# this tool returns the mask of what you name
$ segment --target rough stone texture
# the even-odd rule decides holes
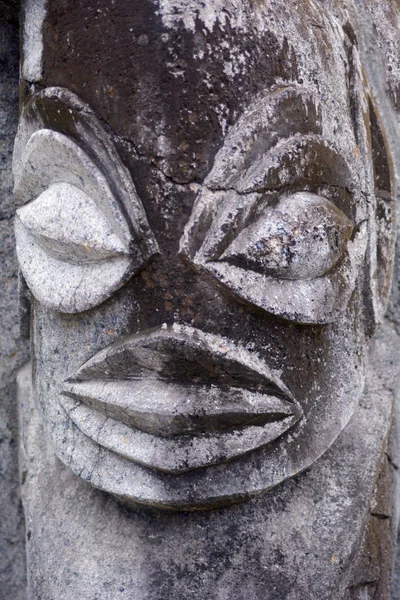
[[[4,6],[0,3],[0,599],[21,600],[25,597],[25,567],[24,526],[17,479],[17,413],[15,389],[15,371],[28,359],[27,342],[19,339],[18,321],[17,264],[15,253],[12,217],[12,178],[11,165],[12,151],[18,116],[18,75],[19,39],[17,26],[2,20]]]
[[[400,536],[398,536],[396,550],[395,561],[394,566],[392,586],[391,595],[391,600],[400,600]]]
[[[395,0],[386,0],[382,2],[376,2],[369,0],[357,0],[356,5],[358,12],[360,39],[360,43],[364,57],[364,66],[373,85],[375,98],[386,121],[389,137],[396,136],[400,128],[400,41],[398,25],[399,13],[399,3]],[[399,242],[397,242],[396,259],[392,292],[387,313],[388,318],[398,327],[400,322],[400,249]],[[398,162],[400,157],[400,146],[392,140],[391,145],[395,161]],[[338,2],[331,2],[335,7],[337,9]]]
[[[360,8],[360,13],[364,14],[364,22],[370,35],[363,41],[364,51],[370,57],[366,63],[369,72],[373,71],[376,80],[382,82],[378,85],[380,102],[387,102],[386,91],[389,91],[389,98],[391,105],[395,110],[391,117],[393,130],[400,128],[400,62],[398,16],[399,6],[397,0],[387,0],[383,2],[375,2],[368,0],[361,0],[357,3]],[[399,331],[400,314],[400,245],[398,240],[396,250],[396,256],[392,292],[388,308],[387,316]],[[393,578],[392,600],[400,600],[400,535],[397,542],[396,559]],[[392,112],[386,103],[388,113]]]
[[[23,76],[25,80],[32,82],[40,81],[42,74],[42,57],[43,53],[42,30],[42,26],[45,13],[45,0],[26,0],[24,3],[24,12],[22,21],[23,33],[22,55],[27,57],[23,62]]]
[[[20,8],[20,0],[0,0],[0,20],[6,20],[13,24],[17,26]]]
[[[31,398],[29,366],[19,375],[19,400],[21,404],[22,431],[21,460],[23,498],[26,514],[30,598],[45,600],[111,600],[197,600],[205,598],[214,600],[384,600],[388,597],[396,516],[393,500],[398,482],[396,450],[388,443],[394,398],[398,395],[398,363],[400,359],[400,340],[389,324],[372,341],[366,390],[350,423],[329,451],[307,471],[259,498],[234,507],[203,513],[176,514],[154,511],[131,511],[71,473],[55,456],[43,433],[41,422]]]
[[[112,5],[100,0],[72,6],[48,2],[43,30],[43,90],[26,81],[14,157],[15,193],[18,204],[17,250],[23,275],[34,297],[33,326],[34,390],[58,456],[84,479],[126,501],[168,508],[197,509],[239,501],[264,491],[307,468],[332,444],[351,416],[362,389],[368,340],[386,307],[393,260],[395,176],[383,126],[361,69],[356,37],[344,21],[339,28],[326,13],[311,5],[312,27],[304,17],[309,3],[235,1],[227,6],[209,0],[198,13],[194,2],[137,3],[136,10],[122,0]],[[110,236],[124,234],[126,256],[110,256]],[[235,411],[223,401],[231,392],[235,398]],[[110,66],[109,46],[119,58]],[[82,30],[71,26],[74,22],[86,23]],[[150,400],[144,409],[140,402],[143,395]],[[249,376],[249,363],[254,362],[253,378]],[[173,435],[167,427],[175,419]]]
[[[326,11],[315,1],[190,0],[62,2],[47,0],[46,13],[31,11],[35,3],[25,2],[25,37],[33,25],[38,39],[24,45],[21,117],[14,158],[17,205],[17,250],[24,278],[33,295],[33,395],[41,423],[21,379],[22,479],[28,529],[29,587],[32,598],[100,597],[242,599],[387,599],[398,510],[394,502],[397,428],[393,417],[398,339],[389,325],[374,340],[367,366],[368,342],[385,312],[392,274],[400,142],[392,77],[379,63],[390,65],[385,47],[373,54],[384,18],[367,3],[323,2]],[[102,491],[116,496],[131,508],[123,507]],[[360,401],[366,366],[368,386]],[[220,511],[223,506],[243,501],[242,505]]]

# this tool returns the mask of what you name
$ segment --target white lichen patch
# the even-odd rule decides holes
[[[43,23],[46,15],[45,0],[27,0],[25,4],[25,9],[23,53],[22,73],[24,79],[32,82],[36,82],[42,79],[43,36],[42,31]]]
[[[165,27],[173,29],[181,22],[186,29],[194,32],[196,28],[196,21],[199,20],[203,22],[206,29],[212,31],[217,21],[223,29],[229,19],[231,25],[237,28],[241,28],[242,12],[243,3],[239,0],[215,0],[211,1],[185,0],[174,1],[168,0],[160,0],[159,5],[160,15]]]

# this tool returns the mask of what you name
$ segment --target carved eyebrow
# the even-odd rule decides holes
[[[181,239],[180,250],[186,256],[192,259],[204,244],[212,255],[216,250],[213,244],[209,245],[205,242],[206,238],[213,238],[218,247],[229,235],[246,226],[254,213],[264,206],[262,199],[265,193],[279,194],[289,187],[309,184],[311,180],[316,184],[342,188],[344,193],[346,189],[355,189],[355,183],[351,171],[346,161],[335,147],[318,135],[294,136],[275,145],[265,156],[261,156],[244,172],[237,173],[231,188],[223,184],[220,179],[218,155],[210,175],[196,197],[192,212]],[[348,217],[354,218],[349,210],[344,210]],[[224,147],[219,151],[229,153],[229,148]],[[222,187],[211,187],[218,182]]]
[[[129,171],[123,164],[116,149],[110,133],[105,129],[91,109],[74,94],[67,89],[52,87],[35,94],[23,109],[14,148],[13,168],[15,183],[16,202],[20,205],[32,199],[26,191],[32,176],[32,170],[28,173],[27,162],[35,162],[40,169],[40,159],[43,159],[43,153],[35,159],[32,154],[28,161],[29,144],[43,145],[49,142],[51,132],[54,140],[58,135],[62,137],[66,149],[69,143],[75,151],[75,157],[85,155],[103,179],[115,200],[130,232],[130,240],[134,239],[145,261],[159,252],[159,246],[151,230],[145,210],[137,193]],[[89,177],[87,169],[83,176]],[[38,134],[45,129],[47,134]]]
[[[235,183],[241,174],[269,152],[279,142],[292,136],[311,135],[322,135],[322,124],[319,105],[318,101],[310,91],[300,88],[288,87],[264,95],[253,102],[232,128],[226,137],[222,147],[215,157],[213,169],[204,182],[210,188],[234,187]]]
[[[264,155],[261,156],[250,165],[248,169],[239,174],[233,187],[238,194],[248,194],[254,192],[272,191],[282,189],[291,184],[295,183],[300,179],[313,179],[317,183],[346,188],[351,187],[354,182],[347,162],[334,145],[327,142],[321,135],[298,135],[280,141]],[[211,183],[207,182],[207,187],[211,190],[215,189]],[[217,162],[214,167],[218,168]]]

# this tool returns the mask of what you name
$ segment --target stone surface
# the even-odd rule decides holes
[[[29,592],[32,598],[111,597],[251,599],[387,600],[398,511],[395,499],[398,431],[396,418],[398,342],[393,326],[387,325],[374,337],[367,363],[369,341],[385,314],[392,278],[400,151],[394,63],[390,59],[396,12],[389,1],[379,11],[368,1],[220,1],[164,0],[131,3],[107,0],[24,2],[21,112],[14,156],[17,252],[23,276],[21,288],[32,302],[32,393],[26,369],[21,375],[21,478],[27,522]]]
[[[23,76],[25,80],[33,82],[41,81],[42,75],[43,36],[42,31],[43,20],[46,14],[45,7],[45,0],[25,0],[24,4],[23,20],[22,18],[23,34],[22,53],[24,57],[23,64]]]
[[[17,25],[3,20],[5,14],[0,2],[0,598],[18,600],[25,598],[25,566],[24,525],[17,478],[17,416],[15,378],[15,372],[28,358],[27,341],[19,339],[18,318],[17,265],[12,217],[12,174],[11,167],[12,151],[18,116],[18,75],[19,41]]]
[[[226,509],[187,514],[130,510],[74,475],[55,457],[31,397],[30,368],[26,368],[19,374],[19,397],[22,418],[21,461],[23,498],[27,519],[27,538],[30,598],[45,600],[107,600],[111,598],[125,600],[197,600],[205,598],[213,600],[384,600],[388,598],[396,515],[393,499],[398,480],[396,450],[389,442],[394,401],[398,394],[399,338],[388,324],[373,340],[368,367],[367,388],[351,421],[330,450],[307,471],[257,499]]]
[[[20,0],[0,0],[0,19],[5,20],[11,23],[16,27],[18,23],[19,14],[20,10]]]
[[[392,586],[391,593],[391,600],[400,600],[400,536],[398,536],[397,540],[395,560],[394,566]]]
[[[253,497],[306,469],[329,448],[351,417],[362,389],[368,340],[383,315],[389,293],[394,251],[395,170],[384,123],[362,71],[356,36],[343,21],[340,28],[327,13],[312,5],[313,26],[303,18],[309,3],[234,2],[235,11],[209,0],[198,14],[194,4],[144,2],[133,11],[123,2],[112,4],[98,0],[95,11],[91,2],[68,7],[49,1],[36,26],[43,32],[43,65],[39,88],[26,79],[14,157],[17,251],[24,278],[33,295],[34,391],[57,455],[80,477],[128,502],[184,510],[221,506]],[[119,240],[124,250],[120,258],[109,253],[111,236]],[[24,51],[22,73],[35,51]],[[109,46],[119,54],[110,70]],[[86,23],[85,35],[71,26],[75,22]],[[138,51],[125,55],[126,44],[134,43]],[[171,21],[167,6],[179,16]]]
[[[20,127],[14,155],[14,173],[15,177],[14,196],[18,208],[15,227],[19,264],[28,285],[37,299],[45,306],[63,312],[81,312],[101,303],[142,267],[159,249],[150,231],[145,213],[132,183],[128,178],[124,167],[104,134],[102,139],[100,126],[92,116],[92,135],[97,137],[91,146],[108,144],[107,152],[100,146],[100,159],[104,168],[108,162],[111,171],[115,171],[119,197],[115,197],[101,171],[80,148],[65,135],[43,129],[32,134],[32,128],[26,120],[26,128]],[[128,212],[134,231],[133,235],[123,212]],[[74,109],[78,112],[85,108],[73,99]],[[63,103],[65,94],[61,92],[55,98]],[[120,207],[118,201],[125,194],[124,206]],[[28,140],[21,157],[19,148]]]

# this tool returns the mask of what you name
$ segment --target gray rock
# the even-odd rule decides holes
[[[24,524],[18,484],[17,447],[17,418],[15,372],[28,358],[27,341],[19,339],[18,316],[17,265],[12,217],[12,179],[11,162],[14,137],[16,132],[18,115],[18,71],[19,43],[17,26],[2,19],[2,4],[0,4],[0,598],[18,600],[25,598],[25,587],[26,583],[25,570]]]
[[[134,8],[101,0],[66,5],[50,0],[45,5],[25,2],[22,107],[14,155],[17,254],[32,304],[32,391],[27,369],[20,375],[21,474],[27,523],[29,593],[34,599],[92,598],[214,598],[220,600],[387,599],[389,592],[397,514],[397,383],[398,336],[388,323],[368,345],[385,314],[394,264],[400,147],[393,78],[378,63],[388,64],[387,47],[375,52],[383,16],[359,1],[318,2],[230,0],[163,0],[135,4]]]
[[[108,495],[97,490],[74,474],[55,457],[51,442],[45,434],[31,395],[31,372],[28,366],[19,374],[19,398],[22,419],[21,458],[23,500],[26,516],[30,598],[46,600],[107,600],[111,598],[125,600],[197,600],[204,597],[213,600],[287,600],[388,599],[396,524],[396,511],[393,501],[398,480],[396,449],[389,442],[392,423],[393,404],[399,393],[398,364],[400,357],[400,341],[392,326],[386,325],[372,342],[368,368],[367,387],[350,422],[330,450],[308,470],[257,499],[226,509],[187,514],[125,508]]]
[[[221,6],[209,0],[203,13],[206,43],[216,51],[212,68],[202,52],[197,58],[197,39],[190,16],[197,14],[193,3],[184,11],[177,1],[178,23],[170,19],[164,5],[149,18],[135,12],[132,27],[150,27],[147,41],[119,72],[108,71],[109,52],[99,48],[96,59],[104,72],[94,88],[88,88],[76,63],[70,63],[70,20],[58,19],[59,7],[48,2],[46,20],[40,22],[45,51],[41,90],[27,84],[14,152],[17,253],[24,278],[33,295],[34,392],[48,431],[52,434],[55,452],[75,473],[126,502],[182,510],[218,507],[255,496],[306,469],[329,448],[350,419],[362,390],[368,341],[384,313],[390,289],[396,228],[393,216],[396,180],[386,123],[361,71],[358,43],[344,21],[339,29],[326,12],[312,9],[314,27],[307,27],[304,3],[294,3],[288,21],[288,2],[273,2],[274,20],[268,19],[270,4],[239,3],[229,40],[225,34],[226,15]],[[173,50],[188,66],[182,97],[186,98],[171,122],[168,115],[176,109],[175,74],[166,56],[172,49],[169,37],[156,38],[160,27],[177,36]],[[143,65],[143,52],[154,66],[152,84],[142,103],[128,92],[126,80],[135,80]],[[211,100],[206,87],[197,92],[199,69],[225,82]],[[90,36],[76,39],[73,46],[92,73],[93,50]],[[118,90],[113,109],[99,101],[98,86]],[[146,125],[170,123],[157,137],[141,137]],[[83,3],[71,9],[76,21],[87,19],[92,7]],[[218,408],[231,393],[238,407],[216,418]],[[109,35],[106,4],[97,13],[104,39]],[[244,66],[237,72],[228,67],[238,51]],[[270,53],[281,56],[279,68],[263,58]],[[122,5],[112,9],[117,22],[124,22]],[[253,59],[258,63],[256,90],[252,77]],[[250,57],[242,47],[243,42],[259,51]],[[180,157],[177,147],[192,149]],[[52,46],[53,36],[65,42]],[[197,127],[188,127],[195,113]],[[230,45],[230,60],[222,49]],[[144,126],[132,129],[132,120]]]

